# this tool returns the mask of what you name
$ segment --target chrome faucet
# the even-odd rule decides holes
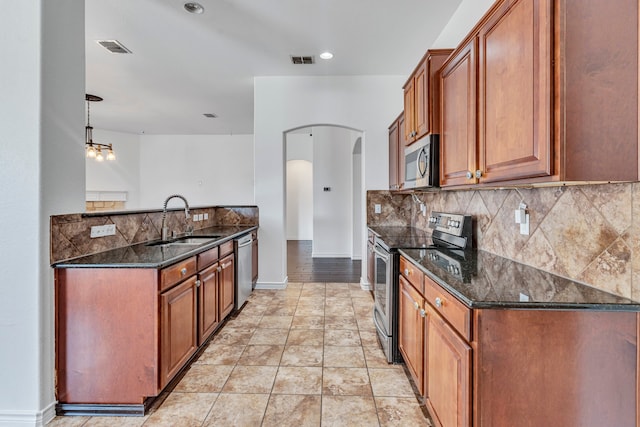
[[[163,241],[168,239],[168,229],[165,224],[166,223],[167,207],[169,201],[174,198],[179,198],[183,200],[185,205],[185,219],[189,219],[189,206],[187,201],[185,197],[181,195],[177,194],[172,195],[168,196],[164,203],[163,210],[162,222],[161,231],[161,238]]]

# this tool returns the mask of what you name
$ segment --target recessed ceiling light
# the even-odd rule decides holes
[[[191,13],[198,14],[202,14],[204,11],[204,7],[200,4],[196,2],[187,2],[185,3],[184,4],[184,9],[189,12]]]
[[[321,59],[325,59],[326,60],[331,59],[333,58],[333,54],[331,52],[325,51],[327,52],[324,52],[319,55]]]

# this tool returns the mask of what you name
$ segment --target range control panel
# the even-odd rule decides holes
[[[433,212],[429,218],[429,227],[438,231],[457,236],[462,236],[466,226],[471,223],[471,217],[457,214]]]

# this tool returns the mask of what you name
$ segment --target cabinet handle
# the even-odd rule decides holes
[[[476,178],[481,178],[482,176],[482,171],[480,170],[476,170],[475,175]]]
[[[441,307],[443,306],[443,301],[440,297],[436,297],[435,302],[436,307],[440,308]]]
[[[410,271],[409,269],[405,269],[404,272],[405,275],[408,276],[410,275]]]
[[[221,267],[217,267],[217,272],[221,272],[222,270],[222,268]]]
[[[424,318],[425,316],[426,318],[426,311],[423,309],[421,309],[420,312],[420,316]]]
[[[201,283],[201,282],[200,280],[196,280],[195,285],[196,283],[196,287],[200,287]]]
[[[466,174],[466,178],[468,179],[472,179],[473,177],[473,175],[471,171],[467,171]]]
[[[187,271],[187,268],[182,268],[180,271],[181,276],[182,276],[186,275]]]

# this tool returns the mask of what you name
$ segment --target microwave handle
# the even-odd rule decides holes
[[[429,166],[428,158],[428,154],[426,150],[427,147],[422,147],[419,153],[417,161],[417,165],[418,173],[420,177],[424,177],[426,174],[428,170]]]

